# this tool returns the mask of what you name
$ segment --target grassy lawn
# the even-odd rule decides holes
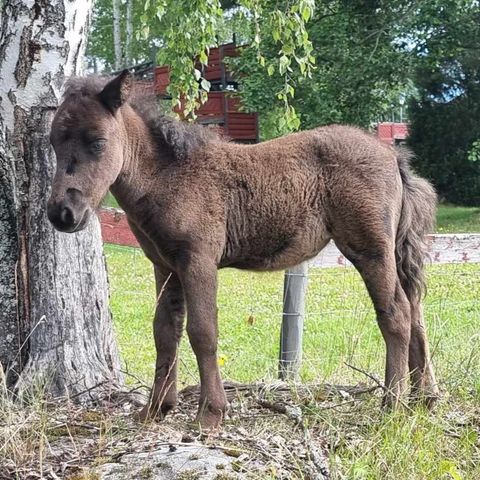
[[[375,321],[373,309],[360,277],[353,268],[334,268],[330,269],[311,269],[309,277],[309,288],[306,315],[304,355],[302,374],[304,380],[346,379],[345,374],[352,380],[359,377],[344,367],[343,362],[353,363],[359,367],[381,373],[383,366],[383,341]],[[218,302],[220,330],[219,352],[225,378],[241,381],[251,381],[264,378],[271,379],[276,378],[279,332],[281,318],[283,273],[253,273],[228,269],[221,271]],[[430,340],[442,378],[449,379],[463,361],[467,361],[479,339],[480,302],[478,302],[478,280],[480,265],[445,265],[429,267],[428,295],[426,302],[426,317],[430,332]],[[151,267],[139,249],[107,245],[106,250],[112,295],[111,305],[124,358],[129,368],[147,381],[153,376],[154,352],[151,328],[155,295]],[[188,384],[198,380],[194,358],[185,338],[182,344],[181,379]]]
[[[428,293],[425,310],[434,362],[445,398],[433,416],[420,410],[410,414],[381,415],[377,397],[348,413],[316,408],[314,402],[308,409],[311,425],[329,440],[333,478],[360,479],[480,479],[479,409],[480,405],[480,313],[479,290],[480,265],[431,266],[428,270]],[[310,271],[304,342],[302,380],[343,384],[365,382],[366,378],[347,367],[347,362],[381,377],[383,373],[384,347],[369,299],[358,275],[352,268],[329,269],[314,269]],[[282,299],[282,273],[261,274],[231,270],[220,271],[220,283],[218,300],[220,332],[219,351],[222,374],[225,379],[249,382],[276,379]],[[153,377],[155,357],[151,326],[155,296],[151,267],[139,250],[107,244],[106,250],[111,290],[111,304],[122,355],[127,369],[149,384]],[[188,342],[184,339],[181,346],[180,380],[184,384],[198,383],[197,367]],[[346,428],[354,424],[354,430]]]
[[[119,208],[118,202],[116,200],[113,195],[109,192],[102,202],[103,206],[108,207]]]
[[[480,208],[468,207],[464,207],[446,204],[443,204],[438,207],[437,216],[437,232],[442,233],[451,233],[480,232]]]

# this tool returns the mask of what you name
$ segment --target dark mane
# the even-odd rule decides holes
[[[137,112],[147,125],[160,150],[168,149],[177,160],[184,160],[194,151],[212,141],[220,141],[220,136],[210,128],[200,125],[180,121],[161,112],[158,100],[154,95],[146,90],[144,84],[138,83],[134,85],[132,96],[127,103]],[[79,97],[96,97],[111,78],[96,76],[73,77],[66,81],[64,99],[68,98],[72,100]]]
[[[151,94],[133,95],[129,103],[145,122],[160,148],[163,149],[166,147],[171,150],[176,159],[183,160],[187,158],[192,152],[212,141],[216,141],[220,140],[220,136],[210,128],[197,124],[179,121],[172,117],[164,114],[160,110],[159,103],[155,96]]]

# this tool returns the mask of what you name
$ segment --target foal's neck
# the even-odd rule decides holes
[[[158,156],[158,152],[148,127],[140,116],[127,104],[120,111],[121,118],[119,119],[124,140],[123,155],[123,164],[121,172],[110,189],[120,206],[127,212],[133,210],[135,205],[140,198],[144,197],[158,172],[161,165],[161,160]]]

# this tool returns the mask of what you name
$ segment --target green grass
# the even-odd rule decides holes
[[[425,304],[425,312],[436,371],[445,399],[432,415],[420,409],[409,413],[382,414],[378,397],[373,397],[349,409],[323,409],[312,402],[305,411],[314,435],[328,440],[333,479],[435,479],[472,480],[480,478],[480,427],[478,422],[480,403],[480,309],[479,292],[480,265],[442,265],[428,267],[428,294]],[[384,361],[384,344],[375,321],[372,306],[359,276],[352,268],[311,269],[306,314],[302,376],[303,381],[329,382],[342,384],[355,383],[368,380],[346,366],[346,362],[382,377]],[[220,282],[218,299],[220,332],[219,353],[223,378],[248,382],[276,379],[282,304],[283,273],[262,274],[223,269],[219,274]],[[152,268],[139,249],[105,245],[111,285],[111,305],[122,356],[129,370],[149,384],[153,378],[155,357],[151,326],[155,298]],[[197,367],[188,342],[184,339],[181,345],[180,381],[184,384],[198,383]]]
[[[396,480],[400,479],[417,480],[477,480],[480,476],[480,450],[478,440],[478,429],[475,425],[475,413],[469,409],[467,414],[460,415],[452,405],[443,404],[432,414],[419,410],[405,414],[401,412],[386,414],[379,412],[378,407],[370,401],[351,416],[319,412],[315,421],[327,425],[319,431],[330,436],[331,441],[337,441],[338,445],[330,460],[333,478],[359,480]],[[463,420],[467,419],[467,425],[459,426]],[[346,427],[345,420],[351,424]],[[460,416],[454,418],[455,413]]]
[[[468,207],[464,207],[447,204],[442,204],[438,206],[437,217],[437,233],[469,233],[480,232],[480,208]]]
[[[113,195],[109,192],[108,192],[102,203],[103,206],[108,207],[119,208],[118,202],[117,201]]]
[[[375,320],[372,306],[360,277],[353,268],[310,269],[304,340],[304,358],[302,372],[303,380],[354,379],[358,376],[345,367],[344,362],[381,373],[383,366],[384,344]],[[276,377],[279,334],[281,320],[283,273],[253,273],[228,269],[220,271],[218,300],[220,333],[219,349],[224,377],[240,381],[249,381]],[[442,378],[454,384],[456,372],[470,369],[472,360],[478,363],[478,357],[470,358],[479,340],[480,303],[478,299],[478,280],[480,273],[480,264],[431,266],[428,270],[428,295],[426,299],[425,312],[435,362]],[[106,249],[111,287],[111,306],[124,359],[129,368],[144,379],[152,378],[155,358],[151,328],[155,298],[152,268],[139,249],[107,245]],[[197,381],[197,370],[188,342],[184,339],[181,348],[181,379],[188,383]],[[475,388],[480,389],[477,378]]]

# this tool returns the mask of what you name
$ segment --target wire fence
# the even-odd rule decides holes
[[[285,292],[295,274],[284,281],[283,273],[254,273],[228,269],[219,273],[219,363],[225,379],[241,381],[274,380],[282,370],[282,359],[293,360],[294,370],[305,381],[326,381],[340,383],[358,382],[366,378],[346,365],[352,365],[382,377],[385,352],[383,341],[375,320],[374,310],[359,274],[345,262],[326,267],[318,257],[301,275],[305,295],[296,295],[302,303],[293,303],[285,309]],[[460,377],[470,376],[469,388],[480,388],[480,380],[471,373],[480,370],[480,264],[466,261],[428,266],[427,271],[427,283],[428,293],[425,299],[425,315],[434,363],[441,381],[454,387]],[[111,303],[120,347],[127,369],[149,383],[153,377],[155,354],[151,325],[155,302],[153,270],[139,248],[111,245],[105,245],[111,290]],[[180,352],[180,378],[186,384],[198,382],[196,362],[187,342],[183,340]],[[292,326],[296,340],[292,342],[287,332]],[[472,251],[470,258],[477,254]]]

